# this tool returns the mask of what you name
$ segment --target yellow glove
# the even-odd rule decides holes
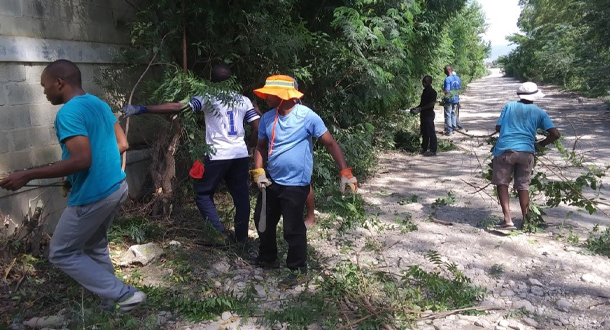
[[[256,182],[259,189],[263,189],[270,185],[271,183],[267,177],[265,172],[263,168],[257,168],[249,171],[252,176],[254,181]]]
[[[356,192],[358,187],[358,183],[356,177],[353,176],[352,172],[352,168],[346,168],[340,172],[341,183],[340,184],[340,189],[342,193],[346,193],[345,192],[348,188],[350,193],[354,193]]]
[[[72,186],[71,185],[70,181],[66,181],[68,180],[64,181],[62,186],[61,187],[61,193],[62,197],[67,197],[70,191]]]

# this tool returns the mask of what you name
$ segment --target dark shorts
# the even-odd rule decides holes
[[[523,152],[508,150],[493,159],[493,167],[492,184],[502,186],[508,186],[514,173],[514,190],[528,190],[530,185],[531,175],[533,167],[534,157],[533,153],[529,152]]]

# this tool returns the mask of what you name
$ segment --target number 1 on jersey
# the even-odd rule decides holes
[[[235,128],[233,111],[231,110],[227,111],[227,113],[229,121],[229,128],[228,135],[230,136],[234,136],[238,134]]]

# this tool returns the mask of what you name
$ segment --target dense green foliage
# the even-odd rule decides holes
[[[519,46],[507,56],[499,59],[499,63],[504,66],[506,74],[522,79],[559,84],[569,89],[578,90],[594,96],[607,95],[610,75],[610,0],[520,0],[523,9],[518,24],[524,35],[513,35],[509,39]]]
[[[143,60],[159,49],[160,40],[165,37],[158,61],[167,72],[162,79],[149,83],[150,98],[138,102],[176,101],[186,99],[194,90],[205,91],[209,84],[203,82],[194,89],[192,81],[184,83],[184,75],[178,74],[182,60],[182,37],[186,30],[188,69],[196,76],[206,78],[212,66],[218,63],[229,64],[237,77],[240,91],[257,101],[251,91],[263,85],[267,75],[280,73],[294,76],[305,94],[304,103],[313,108],[323,119],[344,150],[348,162],[358,175],[367,173],[374,163],[376,150],[392,146],[394,133],[406,125],[407,117],[401,110],[417,105],[421,91],[421,78],[428,73],[435,78],[434,86],[440,93],[444,66],[451,63],[462,78],[464,85],[485,73],[483,61],[490,49],[479,36],[484,30],[484,18],[480,5],[463,0],[394,0],[390,1],[356,0],[305,1],[301,0],[225,1],[188,1],[184,11],[180,2],[161,0],[143,0],[136,4],[139,9],[137,19],[131,24],[133,43],[141,50],[146,50]],[[336,183],[336,172],[331,159],[322,152],[315,152],[317,166],[313,180],[320,184]]]

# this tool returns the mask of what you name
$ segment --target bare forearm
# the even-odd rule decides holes
[[[250,125],[251,129],[249,139],[248,147],[251,148],[256,147],[258,139],[259,120],[256,120],[250,123]]]
[[[329,143],[331,144],[326,145],[328,152],[330,153],[340,170],[347,168],[347,165],[345,160],[344,155],[340,147],[336,141],[333,143]]]
[[[555,128],[553,128],[548,130],[549,134],[545,139],[539,142],[538,143],[543,147],[550,144],[554,142],[558,139],[560,138],[560,134],[558,130]]]
[[[436,102],[432,102],[425,105],[421,106],[420,107],[421,110],[426,110],[431,109],[435,106]]]
[[[146,111],[147,113],[158,114],[174,114],[178,113],[183,110],[188,106],[188,104],[180,103],[163,103],[165,104],[153,105],[147,105],[146,107]]]
[[[262,146],[261,145],[260,140],[254,151],[254,168],[262,168],[264,160],[263,156],[266,152],[266,147]]]
[[[129,149],[129,145],[127,139],[127,138],[122,128],[118,122],[116,122],[114,126],[116,141],[117,139],[117,144],[120,154],[122,154],[127,150]]]
[[[91,164],[86,159],[72,158],[65,159],[66,160],[50,164],[51,165],[36,168],[28,170],[24,173],[28,180],[63,177],[89,168]]]

